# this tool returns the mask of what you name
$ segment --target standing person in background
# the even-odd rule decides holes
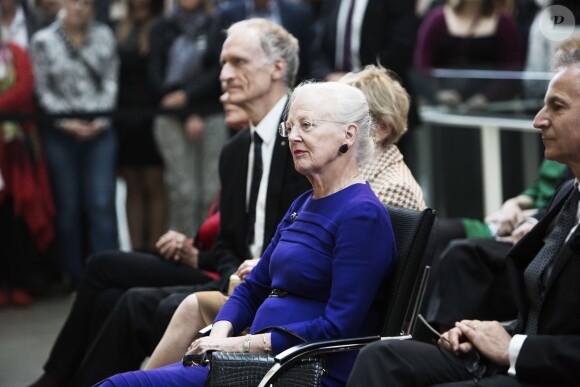
[[[221,32],[212,30],[214,18],[211,2],[207,0],[178,0],[169,16],[159,21],[151,30],[150,77],[160,98],[160,108],[174,110],[173,115],[158,116],[154,123],[154,135],[165,164],[165,178],[169,195],[170,228],[180,233],[192,235],[207,212],[219,187],[217,178],[217,162],[222,144],[227,137],[222,108],[219,102],[219,41],[217,35]]]
[[[389,0],[324,0],[320,12],[319,20],[311,52],[310,73],[313,78],[329,81],[336,81],[350,71],[356,72],[371,64],[380,65],[394,72],[410,95],[414,95],[408,75],[411,66],[417,28],[414,1]],[[415,162],[413,142],[414,137],[413,130],[420,122],[415,102],[412,98],[408,117],[410,132],[398,145],[412,170]]]
[[[507,99],[514,95],[517,90],[512,83],[501,80],[494,81],[474,79],[431,80],[428,72],[435,68],[510,70],[521,70],[523,63],[523,45],[514,19],[503,10],[501,3],[497,0],[448,0],[444,6],[433,9],[425,18],[420,27],[414,56],[414,67],[422,81],[421,94],[434,103],[455,106],[463,102],[471,109],[483,109],[488,101]],[[443,85],[436,82],[448,82]]]
[[[155,250],[155,243],[167,228],[167,196],[163,180],[163,164],[153,136],[152,117],[121,117],[115,121],[119,142],[118,172],[127,184],[126,211],[132,249],[151,252]],[[121,111],[126,108],[145,113],[156,105],[155,93],[147,69],[150,53],[149,39],[151,26],[155,18],[163,13],[163,0],[129,0],[127,17],[118,23],[116,30],[119,47],[120,69],[118,107]]]
[[[469,111],[480,111],[485,109],[490,101],[508,100],[517,94],[520,85],[518,80],[465,78],[431,77],[431,71],[438,68],[451,69],[503,71],[520,71],[523,64],[523,48],[519,31],[513,18],[503,11],[498,0],[447,0],[444,6],[435,8],[427,15],[420,26],[415,49],[414,64],[416,79],[415,89],[420,97],[428,102],[452,108],[460,106]],[[480,158],[480,134],[476,131],[468,131],[461,127],[430,126],[433,138],[430,144],[434,153],[441,154],[432,173],[435,183],[431,196],[442,215],[453,216],[458,213],[464,216],[481,218],[480,200],[483,190],[479,176]],[[510,133],[501,137],[509,139]],[[472,199],[468,203],[466,197]]]
[[[48,113],[71,113],[71,118],[58,120],[42,128],[42,137],[46,151],[57,211],[57,232],[58,254],[61,259],[72,288],[76,288],[84,273],[86,252],[93,253],[117,247],[117,235],[115,205],[115,187],[117,140],[109,120],[103,118],[75,119],[74,113],[97,113],[101,111],[109,111],[115,108],[117,93],[118,60],[114,35],[107,26],[92,21],[93,0],[64,0],[66,14],[63,19],[38,32],[30,43],[36,81],[36,89],[40,107]]]
[[[115,0],[96,0],[94,16],[97,21],[108,24],[110,21],[110,11],[111,3]]]
[[[575,36],[580,36],[580,6],[576,0],[534,0],[538,8],[532,23],[529,29],[529,38],[527,42],[527,54],[525,65],[525,71],[550,73],[551,69],[553,56],[560,42],[549,38],[545,35],[540,28],[540,24],[545,8],[554,5],[563,6],[570,10],[575,18],[576,25],[572,34]],[[542,100],[548,85],[550,79],[525,79],[523,82],[525,98],[531,99]],[[553,12],[559,8],[552,8]]]
[[[34,113],[34,82],[31,64],[27,53],[20,47],[4,40],[4,31],[0,30],[0,239],[0,308],[9,304],[18,306],[27,305],[33,302],[28,292],[33,284],[31,278],[43,265],[38,260],[40,252],[46,251],[54,237],[54,211],[47,172],[36,123],[24,121],[8,121],[1,118],[2,114]]]
[[[25,1],[15,0],[0,0],[0,27],[3,31],[6,41],[19,45],[21,48],[28,49],[29,43],[32,36],[41,26],[41,20],[32,12],[30,12],[29,8]]]
[[[406,74],[411,64],[416,31],[415,6],[413,1],[383,0],[369,0],[365,1],[347,0],[327,0],[322,4],[319,29],[316,35],[317,41],[312,52],[314,56],[311,65],[311,73],[313,77],[329,81],[334,81],[339,79],[348,72],[361,70],[366,64],[379,64],[393,71],[402,79],[406,79]]]
[[[63,0],[35,0],[33,10],[39,21],[42,29],[55,21],[63,5]]]

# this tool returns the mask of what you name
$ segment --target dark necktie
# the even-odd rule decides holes
[[[557,219],[554,228],[546,240],[544,245],[535,257],[524,271],[524,280],[530,301],[530,307],[525,332],[526,334],[531,335],[537,334],[537,329],[538,319],[544,296],[545,286],[545,277],[544,273],[547,267],[552,264],[570,231],[577,222],[577,209],[580,198],[580,193],[575,185],[573,191],[565,202]]]
[[[352,25],[352,21],[354,10],[355,0],[350,0],[350,3],[347,15],[345,27],[343,47],[343,71],[348,72],[352,70],[351,55],[351,45]]]
[[[256,216],[256,204],[263,170],[262,155],[262,139],[255,131],[253,135],[254,151],[254,161],[252,171],[252,178],[250,188],[250,193],[247,217],[248,221],[247,228],[247,241],[248,245],[254,243],[254,231]]]

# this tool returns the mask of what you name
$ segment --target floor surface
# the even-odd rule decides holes
[[[62,294],[48,296],[42,299],[37,299],[30,307],[8,307],[0,308],[0,387],[20,387],[25,386],[35,381],[42,372],[42,367],[56,338],[58,332],[62,325],[74,298],[74,292],[66,295]]]

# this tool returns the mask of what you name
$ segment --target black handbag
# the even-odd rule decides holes
[[[266,354],[250,353],[240,353],[213,351],[209,357],[209,364],[210,370],[206,381],[205,386],[210,387],[256,387],[270,368],[275,364],[274,357]],[[321,386],[321,377],[326,373],[325,358],[320,356],[308,357],[300,360],[286,371],[282,372],[272,384],[277,387]]]

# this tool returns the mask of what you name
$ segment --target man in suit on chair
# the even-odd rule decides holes
[[[263,19],[245,21],[252,30],[252,39],[244,38],[222,54],[223,69],[220,77],[225,92],[221,101],[237,104],[247,112],[250,119],[250,128],[240,132],[225,144],[220,155],[219,172],[221,187],[220,212],[220,228],[212,253],[222,279],[202,286],[151,288],[132,288],[125,291],[101,329],[81,356],[82,360],[73,370],[73,377],[60,383],[74,385],[90,385],[116,373],[137,369],[144,357],[151,353],[157,343],[153,326],[158,320],[154,316],[168,314],[167,321],[181,300],[194,291],[227,289],[226,281],[244,260],[259,257],[270,241],[278,224],[294,199],[309,188],[309,182],[296,171],[285,139],[278,135],[278,126],[281,121],[290,88],[294,83],[298,66],[298,41],[284,29]],[[159,265],[175,265],[169,261],[157,261],[151,270],[144,261],[135,258],[132,270],[126,270],[125,276],[131,277],[137,272],[143,277],[154,279]],[[66,340],[71,340],[72,333],[63,328],[49,360],[50,369],[56,369],[61,352],[67,352]],[[261,143],[261,172],[257,172],[257,165],[256,142]],[[157,286],[144,281],[140,286]],[[114,266],[114,260],[108,259],[108,263]]]
[[[561,45],[556,54],[555,67],[557,71],[550,83],[545,98],[544,106],[535,117],[533,125],[541,130],[545,149],[545,157],[568,165],[576,178],[563,184],[550,203],[546,215],[509,253],[507,259],[508,270],[519,312],[517,319],[506,328],[496,321],[463,320],[457,323],[438,340],[438,346],[411,341],[395,343],[381,342],[368,346],[360,353],[350,378],[349,386],[387,385],[392,386],[454,385],[516,386],[543,385],[578,385],[580,377],[580,321],[577,316],[580,304],[580,236],[578,204],[580,197],[578,183],[580,176],[580,40],[570,40]]]

